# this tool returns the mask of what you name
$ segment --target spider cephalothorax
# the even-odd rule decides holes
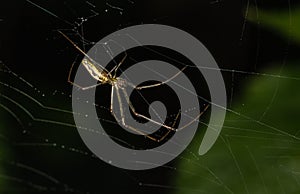
[[[128,82],[125,80],[121,78],[114,78],[113,80],[113,84],[116,84],[114,85],[121,89],[125,89],[128,85]]]

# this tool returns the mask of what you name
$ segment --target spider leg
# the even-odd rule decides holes
[[[191,120],[191,121],[184,125],[179,128],[174,128],[175,125],[177,120],[178,119],[181,112],[181,111],[178,112],[175,118],[174,122],[172,126],[169,126],[165,124],[158,122],[152,119],[141,114],[137,113],[129,98],[127,92],[124,90],[126,89],[122,89],[123,92],[130,109],[136,116],[143,118],[153,123],[165,128],[169,130],[167,134],[166,134],[161,138],[158,140],[156,139],[157,142],[159,142],[165,138],[171,131],[179,131],[187,127],[198,120],[203,114],[205,112],[206,112],[209,106],[209,105],[206,106],[203,111],[199,113],[196,117]]]
[[[102,83],[97,84],[90,86],[84,87],[77,84],[71,81],[68,81],[69,83],[77,87],[82,90],[86,90],[97,87],[98,86],[104,84]]]
[[[110,109],[113,115],[120,124],[124,127],[136,132],[137,133],[146,137],[147,138],[156,142],[160,142],[166,138],[172,130],[173,131],[178,131],[183,129],[187,127],[198,120],[203,114],[208,109],[209,105],[206,106],[203,111],[194,118],[188,123],[181,127],[176,129],[175,126],[176,122],[178,119],[181,112],[179,109],[179,111],[176,115],[176,116],[172,125],[170,126],[154,120],[141,114],[137,113],[129,98],[127,93],[125,89],[121,89],[123,93],[131,111],[137,116],[145,119],[151,122],[167,129],[168,129],[168,132],[158,139],[151,136],[143,132],[136,128],[126,124],[125,114],[124,113],[123,104],[120,93],[120,89],[117,85],[112,87],[111,100],[111,105]],[[121,119],[117,118],[116,114],[113,111],[113,105],[114,91],[116,93],[119,105]],[[113,89],[115,86],[115,90]]]
[[[137,132],[137,133],[146,137],[154,141],[156,141],[156,139],[137,129],[133,127],[126,124],[125,119],[124,111],[122,107],[122,100],[120,94],[119,89],[116,85],[115,87],[117,96],[119,105],[120,107],[121,121],[120,123],[125,127],[133,131]],[[117,117],[116,119],[118,120]]]
[[[159,122],[152,119],[141,114],[137,113],[130,100],[126,91],[124,90],[126,89],[122,89],[122,91],[130,108],[135,115],[135,116],[143,118],[149,121],[158,125],[174,131],[177,130],[173,128]]]
[[[94,62],[94,60],[88,55],[75,43],[65,34],[61,31],[59,30],[57,31],[67,40],[81,53],[86,57],[92,62]],[[107,71],[102,65],[98,64],[100,67],[106,71]]]
[[[187,127],[198,120],[204,113],[205,112],[208,110],[209,106],[210,105],[206,105],[204,109],[202,110],[204,111],[202,111],[194,118],[189,122],[183,126],[179,128],[177,128],[177,131],[181,130]]]
[[[111,101],[110,108],[110,112],[113,113],[113,109],[114,105],[113,107],[114,103],[113,105],[114,93],[114,86],[112,86],[111,93]]]
[[[168,132],[159,139],[156,141],[160,142],[166,138],[169,134],[171,131],[174,131],[172,130],[168,130]],[[180,113],[180,109],[178,112],[179,113],[177,113],[173,123],[172,128],[174,128],[178,118],[179,118]]]
[[[163,140],[168,136],[171,131],[178,131],[174,127],[178,118],[179,118],[180,112],[180,111],[177,113],[174,121],[172,125],[173,126],[169,126],[162,123],[156,121],[152,119],[141,114],[137,113],[128,96],[127,91],[126,93],[125,89],[122,89],[122,91],[124,95],[129,106],[129,107],[136,116],[143,118],[151,122],[167,129],[168,129],[168,132],[163,136],[159,139],[154,138],[148,135],[147,137],[157,142],[161,142]]]
[[[115,66],[109,73],[111,74],[113,71],[114,73],[113,77],[116,77],[116,74],[119,68],[124,62],[127,57],[127,53],[125,53],[125,55],[122,59],[118,64],[118,65]]]
[[[120,123],[120,120],[114,112],[113,110],[114,106],[114,86],[112,86],[111,93],[111,98],[110,111],[113,116],[114,116],[118,123]]]
[[[144,86],[137,87],[135,88],[139,90],[143,89],[156,87],[167,83],[173,80],[174,79],[184,71],[184,70],[188,67],[186,66],[184,67],[178,72],[170,78],[162,82],[155,84]]]

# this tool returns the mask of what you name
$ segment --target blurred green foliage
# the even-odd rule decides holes
[[[228,113],[220,138],[209,153],[196,159],[187,152],[182,157],[189,159],[180,161],[178,169],[182,169],[180,170],[176,179],[176,187],[180,188],[177,193],[204,193],[299,193],[300,189],[299,185],[300,175],[299,141],[291,137],[292,135],[300,136],[298,133],[300,122],[297,118],[300,110],[300,105],[299,101],[300,97],[299,82],[289,78],[281,79],[262,76],[257,78],[253,78],[245,89],[241,98],[237,105],[232,109],[237,112],[252,118],[250,121],[236,114]],[[282,73],[287,76],[296,76],[297,72],[300,72],[300,68],[296,68]],[[197,152],[200,137],[195,137],[194,143],[190,148],[192,152]],[[277,73],[272,71],[269,73]]]
[[[290,37],[294,42],[300,43],[300,6],[299,6],[289,10],[257,10],[255,7],[249,8],[249,11],[247,15],[247,19],[252,22],[259,24],[272,30],[272,32],[273,32],[277,33],[286,37]]]
[[[299,77],[300,68],[298,64],[287,64],[284,69],[278,68],[270,69],[264,72],[271,74],[280,74],[288,77],[286,78],[277,78],[270,76],[255,76],[248,77],[248,83],[245,87],[240,98],[231,109],[241,114],[251,117],[253,119],[246,119],[237,114],[228,113],[221,135],[212,149],[206,155],[197,157],[192,156],[188,150],[181,156],[185,159],[179,161],[178,168],[178,176],[174,178],[174,183],[178,189],[176,193],[180,194],[201,193],[284,193],[294,194],[300,193],[300,155],[299,140],[300,134],[299,130],[300,122],[299,118],[300,110],[300,94],[299,81],[291,77]],[[291,11],[267,11],[259,10],[256,13],[256,8],[250,8],[247,19],[270,29],[275,33],[279,33],[284,37],[289,37],[296,42],[300,44],[300,7]],[[202,137],[200,133],[194,140],[190,147],[190,151],[195,153],[198,149]]]

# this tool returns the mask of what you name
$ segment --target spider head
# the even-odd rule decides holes
[[[119,78],[113,78],[114,81],[113,81],[119,88],[124,89],[127,85],[127,83],[125,79]]]

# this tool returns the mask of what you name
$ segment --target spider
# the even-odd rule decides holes
[[[160,122],[154,120],[144,115],[137,112],[132,104],[126,91],[126,87],[132,87],[137,90],[147,89],[159,86],[168,83],[176,77],[185,70],[187,66],[184,67],[174,75],[165,81],[154,84],[142,86],[136,86],[125,79],[121,78],[116,75],[118,69],[122,65],[128,55],[125,52],[125,57],[114,67],[109,71],[101,65],[95,61],[89,56],[76,44],[70,39],[67,35],[60,31],[57,31],[67,40],[81,53],[85,56],[81,63],[92,77],[99,82],[98,84],[86,87],[83,87],[71,81],[71,74],[74,64],[74,62],[70,69],[68,77],[68,82],[73,85],[83,90],[85,90],[96,87],[100,85],[108,84],[111,85],[111,93],[110,100],[111,98],[110,107],[110,112],[114,117],[118,123],[122,125],[122,126],[148,138],[156,142],[160,142],[166,138],[171,131],[177,131],[181,129],[185,128],[194,122],[207,110],[209,106],[205,106],[204,110],[201,112],[193,119],[190,122],[179,128],[173,128],[180,114],[180,110],[175,117],[174,123],[170,126]],[[130,109],[135,116],[139,117],[144,119],[168,130],[166,134],[158,139],[151,136],[129,125],[127,125],[125,117],[123,108],[123,104],[121,94],[123,94],[128,104]],[[114,95],[116,94],[119,105],[120,116],[121,118],[116,117],[118,116],[113,112],[114,107]]]

